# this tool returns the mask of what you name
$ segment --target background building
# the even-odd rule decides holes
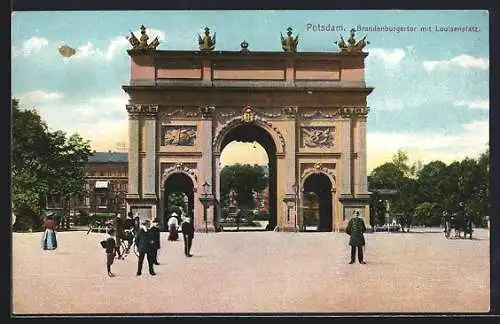
[[[116,212],[125,213],[126,209],[126,204],[125,199],[127,191],[128,173],[128,153],[107,151],[109,152],[95,152],[89,159],[86,174],[87,197],[85,199],[84,209],[91,213],[114,213]]]
[[[90,156],[86,169],[86,194],[81,196],[72,196],[69,205],[70,213],[72,216],[81,212],[85,212],[90,214],[103,213],[125,213],[126,207],[125,196],[126,198],[128,175],[128,153],[116,152],[107,151],[109,152],[96,152]],[[63,211],[64,207],[68,208],[68,201],[56,196],[46,196],[46,210],[57,212]]]

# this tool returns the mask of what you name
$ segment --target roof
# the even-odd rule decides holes
[[[94,152],[93,155],[89,156],[88,163],[128,163],[128,153],[120,152],[111,152],[107,151],[109,152]]]

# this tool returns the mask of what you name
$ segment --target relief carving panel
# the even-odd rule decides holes
[[[196,138],[196,126],[162,126],[162,146],[194,146]]]
[[[332,147],[334,144],[334,135],[335,127],[301,127],[301,133],[302,147],[318,148],[327,147]]]

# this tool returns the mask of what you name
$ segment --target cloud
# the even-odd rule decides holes
[[[478,58],[468,55],[463,54],[458,56],[457,56],[448,60],[432,61],[424,61],[423,64],[424,69],[429,72],[439,69],[449,69],[454,67],[469,68],[476,68],[485,70],[489,68],[489,60],[485,58]]]
[[[96,58],[101,59],[112,60],[115,56],[120,50],[124,50],[130,46],[128,41],[126,37],[130,35],[125,35],[121,36],[118,36],[112,39],[108,44],[107,48],[103,49],[95,47],[93,43],[89,41],[85,44],[77,47],[76,50],[76,54],[71,58],[77,59],[81,59]],[[148,42],[151,42],[157,35],[161,43],[165,41],[165,33],[160,30],[152,28],[148,28],[147,31],[149,38]],[[136,37],[140,38],[140,30],[136,30],[134,33]],[[59,41],[58,45],[62,45],[64,43]],[[68,62],[70,60],[65,60]]]
[[[48,102],[37,106],[38,112],[51,130],[61,130],[69,134],[78,133],[84,138],[91,141],[91,147],[95,150],[116,150],[116,143],[121,142],[128,143],[128,116],[125,107],[128,101],[128,96],[124,94],[114,96],[90,98],[84,101],[73,101],[59,102],[55,105]]]
[[[370,101],[370,107],[373,107],[374,109],[381,110],[385,110],[389,111],[394,110],[399,110],[403,109],[406,105],[404,104],[406,103],[399,99],[388,98],[387,98],[380,100],[374,99]]]
[[[477,100],[475,101],[458,101],[453,103],[454,106],[468,106],[469,108],[476,109],[489,109],[489,100]]]
[[[55,92],[48,92],[41,90],[35,90],[33,91],[29,91],[13,97],[15,97],[19,99],[21,104],[35,104],[45,102],[47,101],[61,99],[63,96],[63,94]]]
[[[462,129],[458,134],[447,134],[442,131],[426,132],[386,133],[376,132],[367,134],[367,153],[368,157],[367,166],[370,170],[390,160],[392,156],[397,150],[402,149],[408,152],[411,163],[421,160],[424,164],[436,160],[440,160],[446,163],[451,163],[452,161],[461,160],[466,157],[476,157],[485,151],[489,140],[489,120],[480,120],[461,125]]]
[[[406,55],[406,51],[400,48],[392,49],[377,48],[373,48],[369,50],[369,54],[368,59],[372,58],[374,59],[383,61],[383,62],[395,65],[401,62]]]
[[[22,43],[21,48],[16,47],[18,46],[13,46],[11,47],[12,57],[16,57],[21,55],[26,56],[28,56],[37,52],[38,52],[44,47],[48,45],[48,40],[44,38],[36,37],[34,36]]]

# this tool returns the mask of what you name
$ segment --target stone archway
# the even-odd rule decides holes
[[[268,155],[269,185],[269,222],[266,230],[272,230],[278,225],[278,197],[277,192],[278,186],[277,179],[278,177],[276,136],[272,136],[268,129],[265,128],[266,125],[262,123],[252,123],[240,120],[232,122],[231,127],[223,128],[215,138],[214,156],[214,160],[217,161],[226,145],[233,141],[246,142],[258,142],[264,149]],[[216,186],[216,198],[219,202],[221,199],[220,174],[221,168],[215,168]],[[219,205],[219,210],[216,211],[218,215],[222,214]]]
[[[194,189],[194,185],[191,178],[187,174],[183,172],[174,172],[169,174],[164,181],[164,190],[162,194],[162,205],[163,215],[162,219],[163,229],[168,230],[166,225],[170,216],[169,211],[169,195],[173,193],[183,193],[187,198],[187,208],[185,216],[191,218],[194,223],[194,204],[195,206],[194,195],[195,191]],[[178,215],[180,219],[181,215]]]
[[[333,224],[334,214],[332,201],[333,203],[333,186],[328,176],[323,173],[313,173],[307,176],[303,184],[303,193],[314,193],[317,198],[319,205],[319,217],[317,227],[317,231],[321,232],[333,230]]]
[[[366,164],[366,145],[367,97],[374,88],[365,86],[364,63],[367,54],[357,50],[330,53],[308,52],[293,54],[281,52],[255,52],[223,51],[211,52],[139,50],[128,50],[131,60],[131,83],[122,87],[130,98],[126,107],[129,114],[129,177],[126,209],[139,211],[147,217],[163,215],[164,170],[186,172],[193,185],[193,220],[197,231],[216,230],[220,207],[220,153],[229,138],[245,138],[239,130],[255,126],[257,140],[266,134],[268,141],[273,143],[272,167],[276,169],[274,206],[277,231],[296,231],[301,219],[301,197],[306,179],[314,172],[325,173],[331,184],[333,225],[321,225],[329,230],[343,230],[354,208],[361,210],[365,223],[369,224],[369,199]]]

